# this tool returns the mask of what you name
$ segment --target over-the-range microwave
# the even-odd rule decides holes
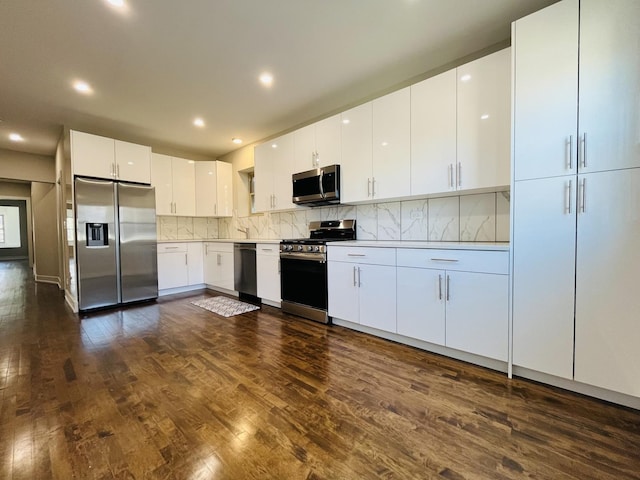
[[[294,204],[313,206],[317,206],[340,203],[340,165],[332,165],[294,174],[292,175],[293,193],[292,200]]]

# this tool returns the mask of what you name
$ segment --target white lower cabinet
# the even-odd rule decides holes
[[[397,333],[409,337],[502,361],[508,361],[508,252],[494,251],[474,251],[423,249],[397,249]]]
[[[157,257],[158,267],[158,289],[161,290],[185,287],[195,285],[201,285],[203,282],[203,267],[202,242],[181,242],[179,243],[163,243],[158,245],[158,253]]]
[[[396,285],[395,248],[374,248],[329,246],[328,251],[328,310],[329,316],[371,327],[379,330],[396,333],[396,301],[395,297]]]
[[[206,242],[204,245],[204,280],[207,285],[220,288],[227,290],[234,290],[234,260],[233,243],[221,242]]]
[[[262,244],[258,243],[256,247],[257,292],[257,296],[262,299],[278,303],[282,302],[281,301],[280,267],[279,248],[277,244]]]

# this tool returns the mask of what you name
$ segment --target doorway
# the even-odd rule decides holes
[[[27,204],[26,200],[20,200],[0,199],[0,260],[8,260],[29,259]]]

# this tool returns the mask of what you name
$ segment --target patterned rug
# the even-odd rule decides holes
[[[260,307],[227,297],[217,296],[191,302],[192,304],[222,316],[227,317],[238,315],[259,309]]]

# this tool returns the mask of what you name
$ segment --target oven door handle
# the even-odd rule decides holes
[[[280,252],[280,258],[283,259],[301,260],[308,261],[312,261],[320,263],[326,263],[326,257],[324,254],[312,253],[306,253],[302,252],[290,253]]]

